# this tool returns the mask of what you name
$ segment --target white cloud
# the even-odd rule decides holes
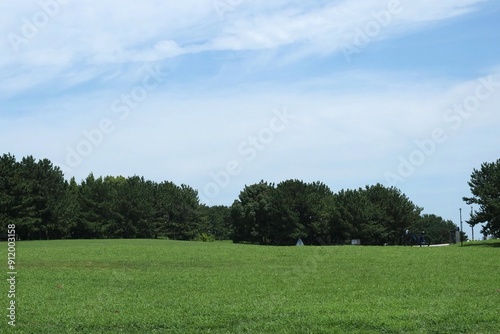
[[[110,55],[102,56],[94,58],[98,63],[115,63],[144,62],[151,62],[163,60],[169,58],[173,58],[186,53],[187,52],[174,41],[170,40],[165,40],[156,43],[153,47],[144,49],[134,50],[118,51]]]
[[[438,2],[428,1],[407,1],[349,2],[345,1],[332,3],[326,6],[321,6],[305,11],[293,6],[285,10],[278,10],[260,14],[240,17],[231,21],[224,28],[222,32],[207,43],[207,48],[212,48],[218,50],[240,50],[277,48],[284,45],[299,43],[307,48],[313,48],[316,52],[325,53],[341,50],[344,44],[353,44],[362,32],[367,35],[369,40],[374,40],[382,38],[388,35],[403,33],[422,24],[445,19],[467,13],[474,9],[474,6],[484,0],[465,0],[460,2],[452,1],[442,1]]]
[[[384,172],[397,170],[399,156],[407,157],[416,147],[415,140],[426,140],[435,128],[444,128],[449,138],[424,165],[416,170],[415,177],[425,174],[442,174],[443,162],[458,151],[474,156],[475,161],[481,159],[481,154],[476,154],[474,140],[468,143],[456,138],[474,138],[477,131],[486,131],[491,123],[500,121],[494,112],[500,107],[500,89],[455,131],[441,118],[446,109],[474,92],[477,79],[462,83],[451,83],[438,89],[412,89],[410,82],[400,81],[399,89],[371,92],[369,88],[355,94],[335,93],[324,91],[297,94],[305,90],[298,84],[287,93],[266,92],[265,88],[254,87],[248,90],[230,89],[224,99],[192,96],[188,100],[159,90],[151,93],[124,121],[113,113],[110,103],[113,99],[106,96],[84,97],[59,104],[59,116],[44,120],[55,104],[48,105],[35,118],[16,120],[3,119],[2,151],[27,152],[26,146],[54,161],[64,164],[67,157],[67,146],[73,147],[86,138],[83,133],[96,129],[103,118],[111,119],[115,127],[82,163],[68,174],[83,178],[92,170],[97,174],[137,174],[157,180],[170,179],[191,184],[200,189],[211,180],[210,173],[223,170],[229,161],[236,160],[244,166],[243,171],[221,193],[221,198],[230,198],[256,175],[260,178],[274,180],[287,177],[308,178],[325,181],[332,185],[358,182],[355,176],[359,175],[365,183],[384,182]],[[295,116],[284,131],[275,134],[275,139],[250,162],[237,148],[252,136],[258,136],[262,129],[268,127],[274,109],[282,106]],[[391,78],[379,72],[381,83]],[[82,114],[78,122],[72,115]],[[17,138],[25,138],[20,143]]]
[[[90,63],[99,64],[114,62],[130,62],[153,61],[179,56],[188,53],[195,53],[213,50],[239,50],[276,49],[284,46],[301,45],[300,53],[310,50],[319,53],[339,52],[345,43],[352,43],[359,31],[365,29],[367,23],[376,21],[373,14],[390,11],[389,1],[369,1],[359,2],[337,1],[323,6],[285,1],[266,3],[260,1],[240,4],[222,22],[218,16],[213,1],[207,0],[202,1],[166,2],[155,0],[139,2],[114,0],[94,3],[74,2],[62,5],[48,17],[47,21],[35,28],[35,32],[18,47],[19,51],[14,53],[6,38],[3,39],[4,47],[0,54],[0,75],[8,68],[14,66],[29,66],[35,68],[50,66],[58,66],[53,72],[54,76],[68,66],[81,67]],[[436,1],[401,1],[397,14],[391,14],[387,27],[383,26],[373,39],[378,39],[392,34],[405,32],[424,22],[438,21],[471,11],[482,0]],[[4,2],[0,7],[0,12],[9,14],[0,27],[0,35],[7,37],[12,32],[22,37],[26,24],[36,25],[35,18],[38,13],[44,13],[43,8],[34,2],[19,4]]]
[[[108,66],[112,63],[157,61],[190,53],[196,53],[214,50],[248,50],[261,49],[274,50],[284,46],[301,45],[294,50],[301,55],[308,52],[325,53],[340,51],[343,43],[352,41],[356,34],[366,23],[374,20],[374,13],[388,10],[388,1],[336,1],[324,5],[284,1],[268,2],[264,1],[244,2],[237,6],[220,21],[212,0],[180,2],[176,3],[151,0],[143,2],[113,0],[99,3],[73,2],[63,5],[44,27],[22,47],[17,55],[9,47],[0,52],[0,76],[7,84],[2,87],[0,93],[9,96],[56,80],[69,86],[84,82],[107,71],[90,66]],[[376,38],[403,33],[424,22],[438,21],[473,10],[480,0],[446,0],[438,2],[427,0],[423,1],[400,1],[401,12],[393,16],[391,23]],[[0,35],[7,36],[9,32],[21,33],[24,18],[33,21],[33,15],[43,10],[36,1],[18,3],[3,2],[0,7],[3,18]]]

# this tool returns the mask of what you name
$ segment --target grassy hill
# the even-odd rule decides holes
[[[500,314],[500,247],[365,247],[347,246],[325,247],[270,247],[234,244],[225,242],[205,243],[156,240],[64,240],[62,241],[17,242],[16,313],[16,333],[320,333],[498,333]],[[6,315],[8,285],[4,284],[2,308]],[[8,332],[7,318],[3,316],[0,332]],[[7,248],[4,242],[0,256],[7,260]]]

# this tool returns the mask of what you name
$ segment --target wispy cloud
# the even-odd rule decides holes
[[[365,25],[380,16],[380,20],[391,20],[375,38],[408,32],[415,28],[469,12],[482,1],[477,0],[449,1],[400,1],[354,2],[340,1],[322,4],[291,3],[287,1],[268,3],[259,2],[243,3],[223,21],[218,20],[212,1],[169,3],[151,0],[146,2],[116,1],[89,4],[80,2],[73,2],[65,4],[52,0],[59,7],[51,7],[52,15],[47,14],[45,2],[14,5],[10,3],[3,3],[0,8],[1,13],[10,13],[0,29],[0,34],[4,36],[0,62],[1,74],[11,67],[17,73],[8,75],[14,84],[1,88],[0,93],[11,94],[39,85],[41,80],[50,81],[73,67],[85,72],[85,67],[92,65],[97,66],[116,63],[159,61],[184,55],[215,51],[277,50],[283,47],[295,46],[295,52],[303,54],[306,49],[321,55],[341,51],[344,44],[352,42]],[[23,78],[25,66],[31,67],[30,76],[40,77],[27,83]],[[20,37],[15,48],[11,36]],[[37,23],[43,15],[47,18],[47,22]]]

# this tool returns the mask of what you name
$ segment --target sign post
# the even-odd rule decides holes
[[[462,208],[459,209],[460,213],[460,236],[461,246],[463,246],[463,231],[462,214]]]

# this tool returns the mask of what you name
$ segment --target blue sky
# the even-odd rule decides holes
[[[203,203],[230,205],[245,185],[264,180],[276,183],[290,178],[325,182],[334,191],[379,183],[397,186],[427,213],[434,213],[459,224],[459,207],[463,208],[465,222],[470,210],[460,198],[470,195],[467,182],[474,167],[498,159],[500,112],[500,3],[496,1],[465,0],[421,1],[288,1],[202,0],[173,3],[156,0],[91,2],[58,0],[24,1],[20,3],[3,1],[0,5],[0,151],[22,157],[28,155],[52,160],[67,176],[83,180],[91,171],[96,175],[140,175],[153,180],[188,184],[199,190]]]

